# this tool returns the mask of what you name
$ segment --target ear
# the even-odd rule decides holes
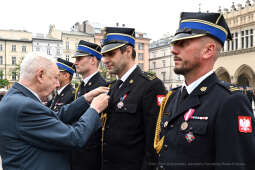
[[[40,83],[42,83],[44,80],[45,75],[45,71],[42,69],[38,69],[37,73],[36,74],[36,80]]]
[[[129,45],[126,49],[127,55],[131,57],[132,59],[132,47],[130,46]]]
[[[66,78],[64,79],[69,79],[70,75],[69,73],[65,72],[64,77]]]
[[[94,56],[92,57],[91,58],[90,62],[93,66],[94,65],[96,64],[96,60],[97,60],[95,56]]]
[[[208,59],[213,58],[213,57],[215,54],[216,48],[216,44],[214,42],[210,42],[208,43],[204,46],[204,47],[202,51],[202,58],[204,59]]]

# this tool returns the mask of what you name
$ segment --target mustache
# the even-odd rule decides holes
[[[172,56],[174,57],[174,60],[182,60],[182,58],[178,56],[174,55],[176,56]]]

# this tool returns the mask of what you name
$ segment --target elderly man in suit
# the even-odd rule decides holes
[[[7,94],[5,95],[0,104],[0,153],[3,163],[3,169],[14,170],[18,169],[33,170],[70,170],[70,149],[83,147],[91,134],[97,130],[101,125],[101,121],[98,114],[107,107],[109,98],[106,94],[108,90],[104,87],[95,90],[82,96],[72,103],[62,107],[58,113],[43,105],[41,101],[47,97],[55,88],[59,86],[58,78],[59,72],[56,62],[52,57],[43,54],[33,53],[25,57],[20,67],[20,81],[14,84]],[[76,123],[69,125],[67,124],[78,118],[76,117],[81,117]]]

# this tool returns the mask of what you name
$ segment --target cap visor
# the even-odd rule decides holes
[[[87,56],[91,54],[86,53],[76,52],[72,58],[74,58],[82,56]]]
[[[180,33],[180,34],[175,35],[171,41],[170,45],[172,45],[176,43],[177,41],[182,40],[195,38],[205,36],[208,34],[197,34],[193,33],[193,34]]]
[[[116,49],[121,47],[125,45],[125,43],[111,43],[113,44],[108,44],[103,46],[101,50],[102,55],[103,53],[107,53],[108,52]]]

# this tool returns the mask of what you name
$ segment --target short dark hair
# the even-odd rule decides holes
[[[128,44],[125,45],[121,47],[120,48],[121,53],[124,53],[125,52],[127,47],[130,46],[132,47],[132,59],[135,59],[136,57],[136,52],[133,46],[132,46]]]

